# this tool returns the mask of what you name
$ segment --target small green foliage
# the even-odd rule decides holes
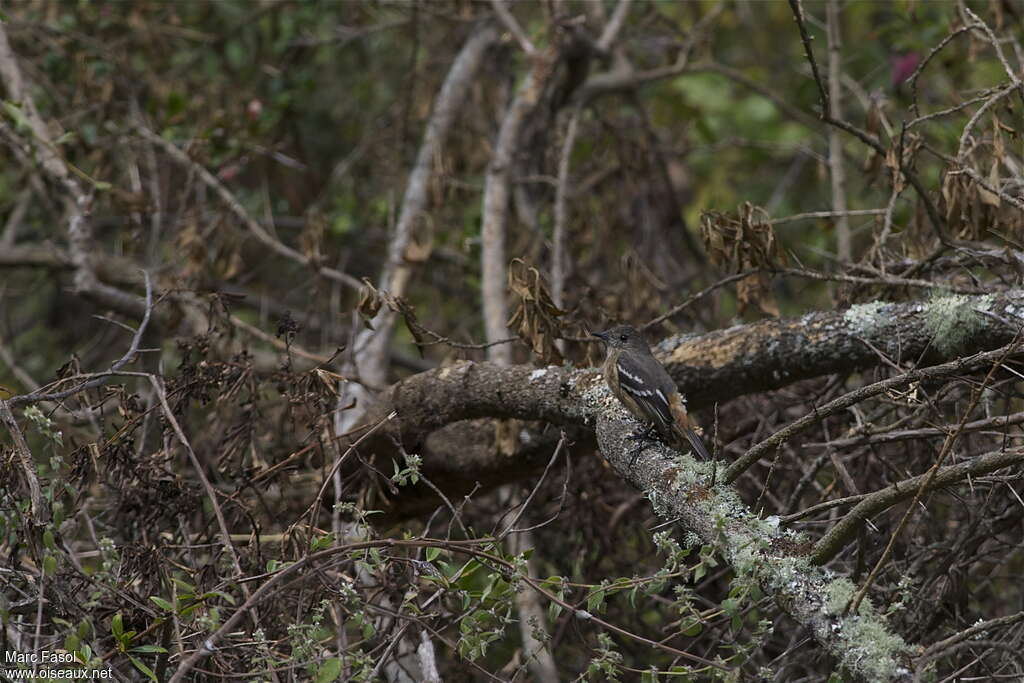
[[[323,627],[324,615],[330,603],[325,599],[310,611],[305,622],[289,624],[287,628],[289,641],[292,649],[291,658],[296,662],[305,663],[307,672],[312,676],[316,677],[321,664],[317,661],[320,640],[328,636],[330,632]]]
[[[35,427],[38,432],[55,446],[63,446],[63,433],[55,427],[55,423],[36,406],[33,405],[28,407],[24,411],[24,415]]]
[[[612,681],[619,681],[618,675],[623,659],[622,654],[613,649],[614,644],[610,636],[604,632],[599,632],[597,636],[599,644],[596,650],[597,656],[591,660],[585,673],[587,680]]]
[[[399,486],[403,486],[411,484],[415,484],[419,481],[422,458],[416,454],[407,454],[405,457],[405,467],[400,468],[397,462],[394,463],[394,473],[391,479]]]

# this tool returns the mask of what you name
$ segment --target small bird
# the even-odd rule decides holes
[[[606,381],[611,391],[637,419],[650,425],[645,436],[649,437],[651,429],[656,430],[665,442],[676,448],[688,443],[697,457],[709,461],[711,457],[688,415],[683,398],[668,373],[654,356],[641,333],[630,325],[621,325],[591,335],[604,341],[608,349],[603,371]]]

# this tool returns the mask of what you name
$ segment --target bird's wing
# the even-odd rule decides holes
[[[657,376],[651,377],[651,373],[643,370],[639,364],[626,354],[620,354],[617,361],[619,387],[625,392],[649,415],[650,419],[657,422],[660,431],[669,430],[674,421],[670,399],[670,391],[661,386],[662,378]],[[660,371],[665,372],[661,367],[657,366]]]
[[[708,449],[694,429],[694,424],[688,415],[681,395],[663,367],[658,365],[645,371],[633,360],[625,354],[620,354],[617,363],[619,385],[656,424],[657,428],[663,435],[673,434],[679,443],[684,439],[690,446],[697,457],[704,460],[711,460]]]

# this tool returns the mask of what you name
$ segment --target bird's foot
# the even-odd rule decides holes
[[[637,430],[626,437],[629,439],[638,443],[632,454],[630,462],[630,467],[634,466],[637,459],[646,447],[652,443],[658,442],[658,438],[654,434],[654,427],[652,426],[642,430]]]

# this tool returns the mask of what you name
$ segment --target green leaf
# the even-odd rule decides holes
[[[111,623],[111,631],[117,640],[121,640],[124,633],[123,628],[123,615],[119,612],[113,616]]]
[[[27,119],[19,107],[14,103],[4,100],[2,104],[4,109],[8,115],[14,120],[16,129],[28,128],[29,127]]]
[[[426,549],[425,555],[428,562],[433,562],[440,554],[441,550],[435,547],[431,547]]]
[[[177,578],[172,578],[172,580],[178,587],[180,593],[194,594],[196,588],[191,584],[181,579]],[[179,597],[183,597],[180,594]]]
[[[79,623],[76,632],[80,639],[84,639],[89,638],[92,632],[92,625],[87,621],[83,620],[83,621]]]
[[[158,596],[150,596],[149,600],[158,606],[163,609],[170,612],[174,612],[174,608],[173,604],[166,600]]]
[[[45,575],[50,576],[56,574],[57,568],[57,559],[53,554],[48,554],[44,557],[43,568]]]
[[[334,542],[334,537],[333,533],[328,533],[311,540],[310,549],[314,552],[331,547]]]
[[[229,594],[219,591],[209,591],[198,597],[198,600],[209,600],[215,597],[219,597],[232,606],[236,604],[235,599]]]
[[[337,679],[341,671],[341,660],[338,658],[331,658],[326,660],[320,665],[315,678],[316,683],[328,683]]]
[[[130,652],[143,654],[160,653],[166,653],[169,651],[165,648],[157,645],[150,644],[148,645],[142,645],[132,648]]]
[[[196,609],[203,605],[203,602],[197,601],[186,606],[181,609],[178,615],[183,618],[190,616]]]
[[[153,671],[146,665],[136,658],[129,655],[130,660],[134,666],[151,680],[157,682],[158,680]]]

